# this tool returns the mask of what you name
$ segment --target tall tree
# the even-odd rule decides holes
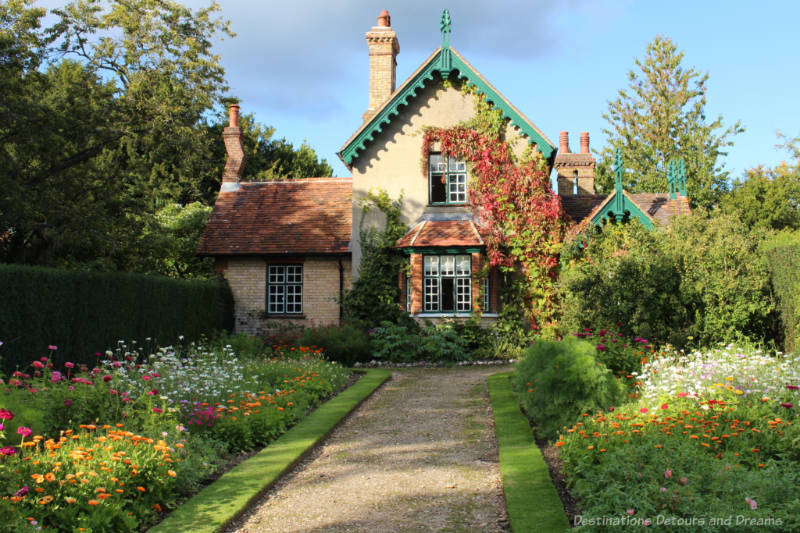
[[[793,155],[793,161],[782,163],[772,168],[760,166],[747,171],[744,179],[735,181],[730,192],[722,197],[720,201],[721,209],[734,215],[750,227],[772,228],[778,230],[786,228],[793,229],[800,229],[800,138],[788,139],[784,138],[785,142],[784,147]]]
[[[670,159],[683,157],[687,171],[687,193],[695,204],[707,206],[714,205],[727,188],[728,172],[723,169],[722,159],[734,136],[744,130],[739,121],[726,128],[720,116],[708,122],[705,111],[708,73],[700,73],[693,68],[685,69],[681,64],[684,55],[669,38],[658,36],[648,45],[644,60],[635,59],[636,69],[628,72],[628,88],[619,91],[617,98],[609,103],[608,112],[602,116],[609,122],[609,129],[604,130],[610,144],[600,153],[602,161],[598,166],[597,182],[606,192],[613,187],[614,178],[610,169],[616,148],[621,148],[626,170],[624,187],[631,192],[660,192],[669,190],[665,170]]]

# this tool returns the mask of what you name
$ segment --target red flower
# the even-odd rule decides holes
[[[14,416],[12,412],[4,408],[0,408],[0,419],[5,420],[13,420]]]
[[[113,379],[111,375],[104,375],[103,380],[104,382],[108,382],[112,380]]]

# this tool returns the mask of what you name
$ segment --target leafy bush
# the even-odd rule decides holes
[[[657,343],[668,343],[684,348],[692,338],[695,344],[703,345],[745,339],[757,342],[775,339],[776,321],[765,260],[759,252],[759,243],[764,237],[763,230],[751,230],[729,215],[697,211],[691,215],[673,219],[670,227],[649,231],[635,221],[625,224],[608,224],[602,230],[566,247],[562,256],[563,270],[561,281],[563,312],[562,331],[598,330],[610,324],[621,323],[620,332],[629,337],[639,335]]]
[[[329,326],[304,330],[297,342],[301,345],[308,346],[316,346],[322,349],[326,358],[330,361],[338,362],[346,366],[351,366],[357,362],[364,362],[370,359],[372,350],[370,344],[370,340],[366,333],[360,328],[350,324],[339,326]]]
[[[629,339],[609,329],[603,329],[594,333],[588,328],[581,332],[572,334],[578,338],[582,338],[595,344],[598,360],[611,370],[613,374],[619,377],[626,377],[633,373],[639,373],[643,364],[647,362],[650,355],[654,351],[648,340],[640,337]]]
[[[570,337],[562,341],[537,341],[526,350],[523,359],[518,363],[512,383],[519,394],[520,402],[535,423],[538,436],[545,439],[553,439],[563,427],[572,423],[583,413],[612,406],[620,400],[623,392],[623,386],[596,357],[597,351],[593,345],[583,340]]]
[[[764,244],[764,255],[767,261],[771,275],[771,281],[782,320],[786,351],[800,352],[800,275],[800,232],[787,233],[789,232],[779,234]]]
[[[221,280],[179,280],[163,277],[124,273],[106,273],[62,270],[14,265],[0,265],[0,340],[4,342],[0,351],[4,371],[10,371],[41,355],[48,345],[59,347],[53,358],[58,365],[66,361],[92,364],[95,352],[101,351],[121,338],[140,339],[150,336],[165,342],[182,335],[188,340],[198,339],[203,333],[216,329],[231,329],[233,324],[233,302],[229,287]]]
[[[461,336],[458,323],[449,321],[436,324],[427,324],[423,329],[416,326],[409,326],[386,322],[371,330],[371,341],[374,351],[374,357],[379,360],[404,363],[419,361],[435,363],[465,361],[471,359],[472,355],[469,349],[468,340]]]

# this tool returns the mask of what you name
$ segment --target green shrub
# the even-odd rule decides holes
[[[521,404],[536,424],[537,436],[548,440],[554,438],[563,427],[572,424],[581,414],[600,408],[605,409],[620,401],[624,387],[597,358],[595,346],[585,341],[571,337],[561,341],[537,341],[526,350],[523,359],[518,363],[512,383],[519,394]]]
[[[136,339],[155,338],[163,344],[172,342],[182,335],[187,340],[193,340],[214,329],[231,329],[233,325],[233,300],[229,289],[224,282],[216,280],[177,280],[164,277],[125,273],[107,273],[65,270],[15,265],[0,265],[0,340],[4,343],[0,349],[2,369],[9,371],[47,354],[48,346],[58,346],[52,356],[53,362],[59,365],[67,361],[93,364],[95,352],[101,352],[121,339]]]
[[[767,241],[764,246],[764,256],[766,257],[771,275],[771,282],[776,298],[782,322],[785,341],[785,350],[791,352],[800,352],[800,274],[800,231],[782,233]]]
[[[660,344],[665,342],[683,348],[694,338],[693,344],[705,345],[744,339],[755,342],[774,339],[776,333],[774,307],[765,260],[759,252],[759,244],[765,235],[763,230],[748,228],[730,215],[698,211],[689,216],[673,218],[670,227],[649,231],[635,221],[625,224],[608,224],[599,233],[592,232],[577,245],[566,246],[562,258],[563,269],[560,281],[563,309],[562,332],[580,331],[589,327],[592,331],[620,322],[619,331],[629,338],[638,335]]]
[[[371,330],[371,341],[373,348],[374,357],[379,360],[404,363],[411,362],[426,362],[437,363],[456,362],[470,360],[472,356],[467,339],[461,336],[459,329],[461,326],[454,322],[447,321],[436,324],[428,324],[423,328],[386,322]]]
[[[338,362],[346,366],[351,366],[357,362],[365,362],[369,360],[372,352],[369,338],[363,330],[351,324],[347,324],[340,326],[329,326],[304,330],[297,341],[299,346],[316,346],[322,349],[327,360]]]

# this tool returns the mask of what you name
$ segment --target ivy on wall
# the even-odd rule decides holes
[[[429,127],[424,130],[422,146],[423,161],[426,165],[432,144],[439,143],[442,154],[464,160],[470,165],[471,177],[468,199],[474,213],[476,222],[485,227],[488,234],[486,241],[488,258],[491,265],[512,269],[519,267],[520,277],[518,283],[523,283],[521,301],[516,302],[530,319],[532,327],[546,333],[554,331],[557,305],[555,283],[557,275],[558,258],[566,224],[566,218],[559,198],[553,191],[540,154],[529,147],[522,156],[516,156],[509,141],[505,137],[507,123],[498,112],[468,85],[462,89],[474,94],[476,112],[473,118],[452,128]]]

